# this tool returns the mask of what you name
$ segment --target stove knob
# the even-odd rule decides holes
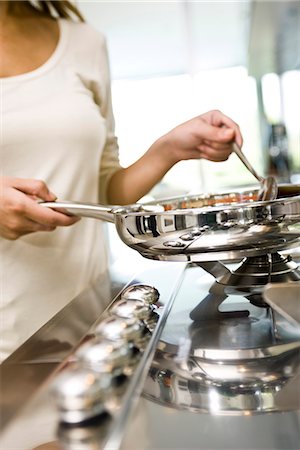
[[[163,242],[163,245],[167,247],[178,248],[176,247],[181,248],[182,248],[186,246],[187,245],[179,241],[172,241],[174,240],[170,241]]]
[[[143,339],[146,333],[146,328],[144,324],[140,321],[134,318],[126,319],[113,315],[105,318],[98,324],[97,324],[93,330],[94,334],[103,338],[114,341],[121,341],[126,343],[130,342],[132,343],[136,343]]]
[[[134,353],[132,348],[129,344],[125,345],[123,341],[104,340],[98,337],[93,340],[83,344],[75,354],[78,360],[83,366],[92,368],[94,370],[100,373],[109,373],[114,376],[118,376],[124,373],[124,368],[130,364],[134,358]]]
[[[136,285],[132,285],[125,289],[121,295],[122,300],[123,299],[128,299],[141,300],[149,304],[153,304],[157,303],[158,300],[160,295],[157,289],[151,286],[142,284]]]
[[[151,315],[153,311],[153,307],[151,304],[143,302],[142,300],[132,299],[126,299],[122,298],[116,302],[111,306],[110,312],[120,317],[125,318],[129,318],[133,317],[139,320],[144,320],[148,319]]]
[[[152,333],[158,321],[159,316],[155,310],[154,312],[154,306],[148,303],[146,303],[140,300],[136,300],[130,299],[126,300],[121,298],[120,300],[116,301],[110,309],[111,313],[124,318],[136,317],[137,319],[142,320],[150,332]]]
[[[59,443],[59,448],[66,450],[92,450],[104,448],[109,428],[111,424],[111,417],[107,416],[103,416],[94,423],[85,424],[74,424],[71,426],[68,424],[60,423],[57,429],[57,436]]]
[[[184,241],[193,241],[195,239],[195,235],[191,232],[189,233],[187,233],[181,236],[180,235],[180,239],[182,239]]]
[[[149,318],[144,321],[146,326],[151,333],[153,332],[157,324],[158,320],[160,316],[155,312],[153,312]]]
[[[51,391],[58,408],[61,421],[68,423],[79,423],[85,421],[101,414],[106,413],[105,402],[108,398],[111,392],[112,378],[109,374],[99,374],[89,369],[78,366],[74,366],[60,373],[54,381],[51,387]]]

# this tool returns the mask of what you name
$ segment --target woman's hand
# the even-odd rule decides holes
[[[58,226],[69,226],[80,220],[76,217],[71,217],[39,205],[36,200],[53,201],[57,198],[48,188],[44,182],[37,180],[6,177],[1,177],[0,182],[0,236],[11,240],[15,240],[24,235],[38,231],[53,231]]]
[[[232,142],[236,141],[240,147],[243,142],[239,127],[234,121],[219,111],[214,110],[194,118],[176,127],[161,138],[165,141],[165,150],[164,157],[170,160],[170,164],[174,164],[182,160],[197,159],[201,158],[217,162],[227,160],[232,150]]]
[[[140,159],[127,168],[118,170],[111,178],[108,188],[107,196],[109,204],[129,204],[135,202],[148,192],[155,184],[161,180],[171,167],[181,160],[196,159],[202,158],[213,161],[223,161],[227,159],[232,151],[232,142],[235,141],[241,146],[243,141],[238,125],[232,120],[219,111],[211,111],[192,119],[176,127],[156,141]]]

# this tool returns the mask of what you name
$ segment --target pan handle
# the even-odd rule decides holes
[[[53,202],[41,202],[38,204],[44,207],[51,208],[57,211],[62,212],[66,214],[82,217],[94,218],[102,220],[108,222],[114,223],[114,216],[117,211],[121,209],[119,206],[106,206],[100,205],[93,203],[85,203],[66,201],[57,201]]]

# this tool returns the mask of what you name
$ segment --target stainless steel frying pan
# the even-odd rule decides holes
[[[66,213],[83,217],[90,217],[114,223],[119,235],[123,242],[147,258],[162,260],[187,261],[207,261],[235,259],[248,256],[257,256],[287,248],[300,245],[300,185],[285,185],[279,187],[277,199],[272,201],[257,201],[258,189],[216,194],[192,195],[159,200],[154,202],[124,206],[104,206],[96,204],[61,201],[40,203],[45,207],[49,207]]]

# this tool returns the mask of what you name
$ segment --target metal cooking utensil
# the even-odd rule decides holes
[[[261,201],[271,201],[276,199],[277,197],[278,192],[278,188],[276,179],[272,176],[268,176],[268,177],[262,179],[261,183],[261,187],[258,193],[258,200]]]
[[[232,144],[233,150],[246,167],[260,183],[261,187],[258,193],[258,201],[268,201],[273,200],[277,198],[278,189],[276,180],[273,176],[269,176],[265,178],[258,175],[256,171],[246,157],[236,142]]]

